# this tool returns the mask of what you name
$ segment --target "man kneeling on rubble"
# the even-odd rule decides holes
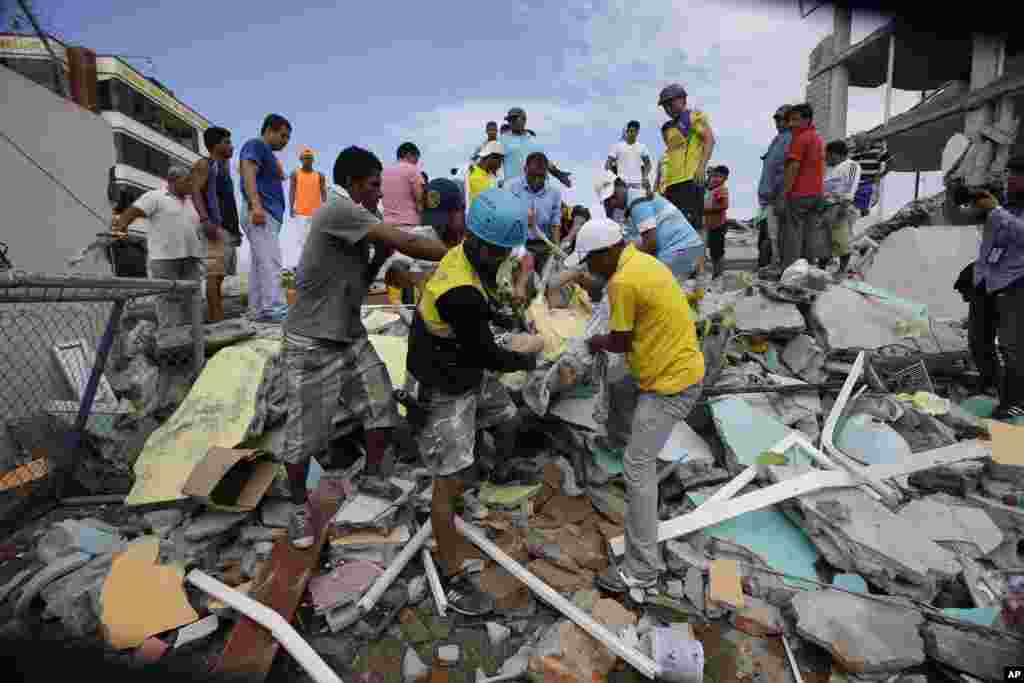
[[[581,227],[568,265],[584,263],[591,272],[608,279],[607,296],[610,307],[609,333],[591,337],[586,341],[590,352],[626,353],[630,372],[621,382],[610,386],[610,406],[607,428],[610,447],[625,447],[623,462],[627,493],[625,529],[626,546],[624,564],[611,567],[596,579],[601,588],[616,593],[655,586],[664,567],[657,539],[658,509],[657,456],[664,447],[676,423],[686,418],[700,396],[705,367],[686,297],[669,267],[631,244],[626,244],[620,226],[610,219],[595,219]]]
[[[306,483],[310,458],[325,451],[332,436],[332,424],[360,423],[365,431],[366,475],[386,475],[391,463],[391,432],[399,418],[388,371],[371,344],[361,320],[361,306],[379,270],[395,250],[417,259],[440,261],[447,248],[438,240],[405,232],[400,226],[382,223],[376,210],[381,196],[381,162],[372,152],[353,146],[341,151],[334,166],[334,182],[326,203],[314,213],[307,241],[297,271],[297,299],[285,322],[282,355],[286,369],[288,411],[282,457],[286,465],[294,510],[289,529],[290,542],[299,549],[314,545],[314,531],[307,505]]]
[[[536,355],[505,350],[497,344],[490,323],[498,318],[495,296],[497,272],[512,250],[525,244],[527,233],[527,208],[516,196],[504,189],[489,189],[475,198],[467,218],[468,235],[462,244],[451,249],[425,285],[410,332],[407,360],[409,394],[421,413],[421,424],[415,425],[418,446],[434,477],[431,517],[450,605],[457,613],[477,617],[493,610],[493,597],[482,591],[461,571],[468,544],[456,531],[454,505],[467,483],[481,478],[474,457],[477,430],[495,428],[498,459],[511,457],[518,425],[517,409],[496,373],[535,369]]]

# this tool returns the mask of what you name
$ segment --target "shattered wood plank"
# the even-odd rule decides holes
[[[314,521],[318,526],[317,540],[311,548],[304,550],[294,549],[287,538],[279,538],[275,543],[272,554],[255,583],[250,596],[278,612],[286,621],[290,622],[316,566],[328,535],[328,520],[337,508],[337,501],[319,498],[315,500]],[[243,615],[232,629],[218,665],[219,672],[231,675],[238,674],[250,683],[258,683],[266,678],[280,645],[268,630]]]
[[[847,472],[833,471],[817,471],[775,484],[735,498],[713,502],[708,501],[697,510],[658,524],[658,543],[690,534],[723,521],[803,495],[826,489],[859,486],[866,478],[875,481],[908,475],[937,466],[967,460],[990,457],[991,449],[986,443],[978,441],[965,441],[954,445],[917,454],[914,459],[891,464],[871,466],[863,469],[862,476],[856,477]],[[610,540],[611,551],[616,555],[623,555],[625,548],[624,535]]]

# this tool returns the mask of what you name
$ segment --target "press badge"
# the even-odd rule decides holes
[[[989,253],[987,260],[988,264],[995,264],[999,262],[1005,250],[1004,248],[993,248]]]

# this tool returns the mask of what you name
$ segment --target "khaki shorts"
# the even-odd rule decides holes
[[[851,205],[847,204],[830,205],[825,211],[825,223],[831,229],[832,255],[839,257],[849,255],[851,251],[850,245],[852,238],[852,231],[854,223],[859,216],[859,211]]]
[[[415,438],[422,457],[434,476],[447,477],[463,471],[473,466],[475,460],[474,451],[477,431],[494,427],[517,416],[517,408],[496,374],[486,372],[479,388],[457,395],[452,395],[419,384],[411,375],[407,377],[406,390],[418,403],[425,413],[424,423]]]

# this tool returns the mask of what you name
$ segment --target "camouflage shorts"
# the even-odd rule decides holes
[[[352,343],[337,343],[287,332],[282,348],[287,385],[287,410],[282,461],[288,464],[300,464],[326,450],[329,442],[360,425],[366,430],[396,427],[400,421],[387,368],[366,337]]]
[[[417,445],[426,464],[435,476],[451,476],[474,465],[474,451],[477,431],[490,428],[517,417],[517,409],[506,389],[500,382],[496,374],[486,373],[479,389],[456,395],[450,395],[433,388],[421,385],[409,374],[405,390],[414,398],[425,413],[423,424],[416,433]]]

